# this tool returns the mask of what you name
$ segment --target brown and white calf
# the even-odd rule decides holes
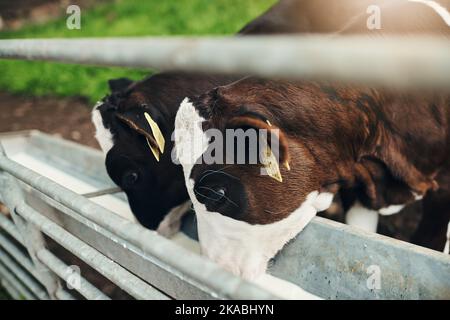
[[[295,83],[247,78],[229,85],[219,87],[195,99],[185,99],[178,112],[175,123],[175,152],[183,167],[187,189],[196,211],[200,244],[204,254],[234,273],[250,278],[256,277],[265,271],[268,261],[319,212],[329,207],[336,191],[351,191],[363,207],[378,211],[389,211],[414,201],[423,195],[424,216],[414,239],[416,243],[442,250],[445,242],[445,235],[450,218],[450,95],[427,92],[411,94],[372,89],[303,82]],[[267,167],[264,145],[271,147],[276,136],[279,144],[275,165],[269,161],[271,173],[263,175],[261,169]],[[265,130],[274,134],[272,138],[252,146],[247,134],[252,129],[258,131]],[[227,139],[243,139],[248,142],[232,148],[216,146],[219,131]],[[255,164],[236,164],[236,153],[243,152],[247,162],[252,147],[260,156]],[[223,163],[212,163],[204,158],[223,154]],[[236,136],[227,136],[229,128]]]
[[[189,206],[184,203],[188,199],[180,167],[171,162],[170,152],[163,152],[171,149],[170,137],[176,112],[180,103],[184,97],[199,94],[219,85],[225,84],[236,78],[170,72],[158,74],[138,82],[125,79],[114,80],[110,82],[112,93],[103,99],[93,110],[93,121],[97,129],[96,136],[105,154],[105,161],[108,173],[115,183],[126,192],[132,211],[143,225],[151,229],[160,228],[161,233],[169,235],[175,231],[179,223],[177,219]],[[376,3],[387,7],[386,0],[338,1],[338,6],[333,1],[315,0],[281,0],[266,12],[243,28],[238,34],[245,35],[291,33],[332,33],[340,31],[344,33],[364,33],[371,32],[366,25],[367,14],[366,10],[369,5]],[[424,21],[415,32],[439,32],[446,25],[443,19],[434,21],[428,6],[421,5],[422,17],[414,4],[406,9],[407,0],[389,0],[389,5],[395,3],[409,19],[400,24],[389,27],[389,31],[396,33],[406,28],[411,28],[411,22]],[[155,130],[161,133],[167,145],[159,145],[154,136]],[[391,25],[392,13],[387,13],[385,24],[383,12],[383,28]],[[151,117],[150,123],[144,114]]]
[[[146,78],[140,81],[134,81],[124,78],[109,81],[111,93],[95,105],[92,112],[92,120],[96,128],[96,137],[105,155],[105,163],[109,176],[126,193],[132,211],[140,223],[149,229],[158,230],[162,235],[170,236],[178,230],[181,217],[190,208],[181,167],[174,164],[171,159],[172,142],[170,138],[173,131],[175,115],[182,100],[187,96],[198,95],[215,87],[235,81],[240,77],[175,72],[163,72]],[[271,33],[277,30],[281,33],[291,33],[299,31],[293,22],[287,19],[283,1],[274,5],[281,8],[284,23],[282,28],[277,21],[272,20],[270,10],[253,21],[264,20],[258,23],[258,30],[245,27],[238,33],[242,35]],[[159,143],[154,134],[160,134]]]

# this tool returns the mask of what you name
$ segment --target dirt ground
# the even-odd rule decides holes
[[[77,98],[66,99],[25,97],[12,95],[0,92],[0,132],[27,130],[35,129],[86,145],[96,148],[100,148],[99,147],[94,137],[94,127],[91,121],[91,116],[90,112],[92,107],[87,104],[85,100]]]

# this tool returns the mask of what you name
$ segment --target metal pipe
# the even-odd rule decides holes
[[[42,274],[36,270],[36,268],[33,264],[31,258],[28,257],[12,243],[5,237],[0,233],[0,246],[11,256],[24,268],[31,274],[39,281],[44,285],[47,278],[42,276]]]
[[[139,299],[160,299],[165,300],[169,298],[161,293],[114,262],[93,248],[89,246],[77,238],[49,219],[41,215],[31,207],[23,203],[16,207],[16,212],[25,219],[38,227],[43,232],[72,253],[84,261],[104,276],[116,284],[131,295]]]
[[[405,37],[378,37],[321,35],[317,36],[257,36],[210,38],[153,37],[133,38],[45,39],[0,40],[0,58],[55,61],[71,63],[144,68],[155,68],[161,70],[177,70],[249,75],[279,78],[336,81],[370,84],[404,88],[415,88],[420,87],[449,89],[450,79],[450,41],[446,38],[418,37],[413,39]]]
[[[76,300],[70,293],[63,289],[58,289],[55,294],[57,299],[62,300]]]
[[[109,188],[93,192],[91,192],[83,194],[81,195],[87,198],[91,198],[100,197],[100,196],[113,194],[123,192],[123,191],[121,188],[117,187],[111,187],[113,188]]]
[[[125,239],[138,248],[159,267],[207,292],[212,296],[218,298],[247,299],[251,297],[255,299],[276,299],[279,298],[254,285],[225,271],[211,261],[183,249],[157,234],[125,219],[60,185],[5,157],[0,154],[0,168],[61,204],[78,213],[82,216],[104,228],[119,238]],[[183,260],[178,259],[183,255]]]
[[[0,279],[0,284],[8,293],[11,297],[11,298],[15,300],[19,300],[21,297],[18,291],[5,279]]]
[[[14,223],[5,216],[1,214],[0,215],[0,228],[1,228],[7,232],[10,235],[17,241],[21,244],[23,245],[23,241],[22,237]]]
[[[49,251],[44,249],[37,252],[37,256],[48,268],[54,272],[61,278],[70,284],[70,279],[71,273],[67,273],[69,266],[67,265],[57,257]],[[110,298],[80,275],[77,275],[79,283],[79,288],[75,288],[79,293],[89,300],[110,300]]]
[[[19,204],[24,202],[25,197],[23,191],[19,186],[17,180],[10,175],[4,172],[0,172],[0,190],[2,190],[2,195],[8,208],[10,209],[11,216],[22,237],[24,245],[32,261],[33,266],[32,270],[36,273],[35,277],[44,285],[51,299],[54,298],[54,294],[59,286],[59,279],[53,275],[53,273],[40,263],[36,256],[36,252],[45,247],[45,241],[41,232],[33,225],[25,221],[21,217],[17,215],[14,209]],[[6,158],[4,150],[0,144],[0,157]]]
[[[37,281],[21,268],[17,262],[12,259],[4,252],[0,248],[0,260],[9,270],[14,272],[15,276],[38,298],[42,300],[50,299],[47,294],[37,282]]]
[[[17,279],[15,275],[8,270],[1,262],[0,264],[0,277],[2,277],[6,279],[13,288],[15,288],[22,298],[24,298],[28,300],[34,300],[36,299],[32,293]]]

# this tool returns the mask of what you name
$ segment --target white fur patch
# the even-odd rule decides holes
[[[416,192],[412,192],[413,196],[415,200],[415,201],[419,201],[423,199],[424,195],[417,194]]]
[[[217,212],[208,211],[205,205],[201,204],[196,198],[193,191],[194,183],[190,176],[194,163],[206,150],[208,145],[208,140],[200,126],[204,120],[189,100],[185,99],[181,104],[175,120],[175,152],[178,159],[183,168],[187,189],[196,213],[198,224],[198,232],[202,253],[229,271],[248,279],[254,279],[265,273],[268,261],[290,240],[294,237],[308,224],[318,211],[324,210],[330,206],[333,198],[332,194],[321,194],[317,191],[310,193],[300,207],[283,220],[264,225],[253,225],[227,217]]]
[[[205,139],[205,135],[202,129],[202,123],[206,120],[200,116],[193,105],[187,97],[182,102],[176,116],[175,121],[174,142],[175,140],[175,154],[177,159],[182,165],[186,182],[188,180],[193,167],[197,159],[199,159],[206,150],[208,146],[208,139]]]
[[[352,208],[347,212],[345,219],[347,224],[353,226],[357,227],[366,231],[376,233],[378,222],[378,212],[373,210],[368,209],[364,207],[357,201]]]
[[[98,107],[103,103],[101,102],[97,102],[92,111],[92,121],[94,125],[96,130],[95,137],[97,140],[104,154],[106,155],[109,150],[113,147],[113,138],[111,133],[109,129],[105,128],[103,124],[102,117],[100,111],[96,108]]]
[[[440,4],[434,1],[430,0],[407,0],[409,1],[423,4],[433,9],[442,19],[450,28],[450,14],[445,7],[444,7]]]
[[[270,224],[260,225],[254,225],[227,217],[217,212],[208,211],[205,206],[196,200],[193,191],[193,181],[190,179],[188,188],[197,216],[199,237],[202,253],[229,271],[248,279],[255,279],[266,271],[268,261],[289,241],[302,231],[316,214],[318,210],[314,207],[314,203],[319,196],[318,191],[312,192],[298,209],[282,220]]]
[[[390,206],[383,208],[382,208],[378,210],[379,214],[384,215],[392,215],[397,213],[401,211],[405,206],[406,205],[390,205]]]
[[[157,228],[157,232],[161,235],[167,238],[171,238],[174,235],[180,230],[182,217],[189,211],[191,204],[190,200],[182,204],[171,209],[166,215]]]

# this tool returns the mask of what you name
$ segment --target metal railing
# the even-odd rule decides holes
[[[129,221],[77,194],[9,159],[2,153],[0,159],[0,202],[5,203],[10,210],[15,223],[0,214],[0,227],[21,244],[28,248],[29,255],[24,254],[16,245],[0,233],[0,273],[7,283],[6,287],[14,287],[25,299],[40,298],[73,298],[68,292],[61,288],[60,278],[64,280],[69,267],[51,253],[36,237],[44,233],[136,299],[203,298],[242,298],[248,295],[255,298],[268,299],[276,297],[249,283],[233,276],[212,263],[181,248],[157,234]],[[73,230],[63,227],[28,204],[21,184],[30,187],[46,203],[77,223]],[[109,299],[85,279],[81,278],[81,286],[75,290],[88,299]],[[121,266],[130,254],[137,255],[141,269],[128,270]],[[109,245],[107,250],[101,252],[94,247],[106,239],[126,253],[119,253]],[[6,257],[12,256],[21,266],[12,265]],[[22,269],[33,275],[35,279],[29,279],[22,274]],[[88,229],[95,232],[93,239],[85,235]],[[184,287],[169,278],[183,279]],[[23,232],[20,228],[33,228],[35,232]],[[38,289],[43,285],[47,287],[47,292]],[[45,273],[48,277],[42,277],[41,273]],[[194,272],[201,269],[202,273]],[[181,262],[179,256],[184,256]],[[11,267],[6,270],[5,266]]]
[[[72,39],[0,40],[0,58],[59,61],[72,63],[143,68],[153,68],[159,70],[178,70],[212,72],[262,76],[334,81],[344,81],[356,83],[372,84],[405,88],[429,87],[449,89],[450,83],[450,41],[445,38],[418,37],[375,38],[356,36],[337,37],[333,36],[247,36],[228,38],[148,38]]]
[[[61,280],[67,280],[67,265],[45,247],[44,233],[132,296],[139,299],[204,298],[247,298],[264,299],[277,297],[254,285],[225,272],[216,265],[175,245],[170,241],[123,218],[68,189],[15,162],[0,151],[0,201],[10,209],[12,221],[0,214],[0,257],[0,275],[3,285],[14,298],[38,299],[73,299],[72,294],[62,287]],[[450,86],[450,44],[448,40],[426,38],[416,39],[372,39],[353,37],[339,38],[323,36],[317,37],[243,37],[212,39],[171,38],[42,40],[0,40],[0,58],[57,61],[71,63],[175,70],[232,73],[257,76],[351,82],[402,88],[436,88],[448,90]],[[87,299],[108,299],[108,297],[85,279],[81,277],[78,292]],[[37,210],[28,203],[24,188],[46,204],[45,210]],[[57,220],[52,210],[59,212]],[[106,193],[100,190],[97,195]]]

